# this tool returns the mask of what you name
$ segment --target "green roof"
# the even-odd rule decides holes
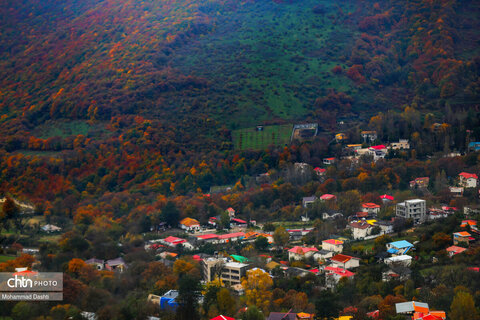
[[[230,255],[232,258],[238,262],[243,263],[248,262],[249,260],[248,258],[238,255]]]

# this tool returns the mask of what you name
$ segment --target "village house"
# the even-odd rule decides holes
[[[336,200],[336,196],[331,194],[323,194],[320,198],[321,201],[323,201]]]
[[[474,174],[463,172],[462,171],[459,175],[459,185],[464,187],[465,188],[476,188],[477,186],[478,176],[475,174]]]
[[[325,261],[330,258],[333,257],[334,252],[322,249],[315,252],[313,256],[314,260],[319,261]]]
[[[460,226],[463,228],[466,228],[467,226],[472,230],[470,231],[477,232],[478,234],[478,229],[477,222],[478,221],[474,220],[468,219],[470,220],[463,220]]]
[[[323,240],[322,243],[322,249],[324,250],[341,253],[343,250],[344,241],[333,239],[329,239],[327,240]]]
[[[363,131],[361,132],[361,136],[363,139],[364,143],[373,143],[378,138],[377,133],[376,131]]]
[[[470,142],[468,146],[468,149],[471,151],[480,151],[480,142]]]
[[[344,133],[339,133],[335,135],[335,139],[337,143],[340,143],[345,141],[348,140],[348,136]]]
[[[324,168],[316,167],[315,169],[314,167],[314,172],[320,177],[325,175],[326,169]]]
[[[429,177],[418,177],[411,181],[410,182],[410,188],[415,189],[423,189],[428,187],[429,183]]]
[[[353,278],[355,274],[354,273],[350,271],[345,269],[328,266],[324,268],[325,276],[325,284],[327,288],[335,288],[341,278],[345,277],[348,278]]]
[[[412,261],[412,257],[408,255],[397,255],[399,256],[395,256],[387,258],[384,259],[384,263],[389,266],[391,267],[400,266],[404,267],[408,267],[410,266]]]
[[[449,187],[449,190],[452,196],[457,197],[463,197],[464,187]]]
[[[389,204],[394,201],[394,197],[392,196],[390,196],[386,194],[383,195],[379,197],[382,199],[382,203],[385,205]]]
[[[401,281],[405,281],[409,279],[411,276],[411,269],[407,267],[399,266],[393,266],[386,271],[382,273],[382,281],[385,282],[393,280]]]
[[[453,233],[453,243],[454,245],[463,244],[469,245],[471,238],[472,240],[471,234],[465,231],[461,231],[463,232],[457,232]]]
[[[296,246],[288,250],[288,254],[289,260],[302,260],[311,257],[316,252],[318,252],[318,249],[314,247],[306,247]]]
[[[236,218],[232,218],[230,221],[230,223],[231,227],[235,227],[246,228],[248,225],[247,221],[246,221],[242,219]]]
[[[384,145],[375,145],[377,146],[372,146],[368,148],[369,152],[373,157],[375,162],[380,159],[386,158],[385,157],[387,153],[387,147]]]
[[[390,148],[393,150],[406,150],[410,149],[409,139],[400,139],[399,142],[394,142],[390,144]]]
[[[48,233],[57,232],[59,232],[63,229],[59,227],[51,224],[48,224],[41,227],[41,230]]]
[[[201,227],[199,221],[195,219],[187,217],[187,218],[184,219],[180,221],[180,227],[188,232],[191,232],[200,231]]]
[[[409,242],[405,240],[398,240],[400,241],[391,242],[386,245],[387,251],[389,253],[393,255],[394,256],[404,255],[410,251],[414,248],[414,245]]]
[[[228,214],[230,218],[236,217],[235,216],[235,210],[231,207],[230,207],[226,209],[226,211]]]
[[[421,199],[414,199],[410,200],[407,200],[396,205],[396,216],[401,217],[407,219],[412,219],[415,224],[423,223],[426,219],[426,201]]]
[[[380,210],[380,205],[373,203],[363,203],[361,207],[361,210],[372,214],[378,214]]]
[[[303,197],[302,201],[302,205],[305,209],[306,208],[310,206],[313,205],[313,204],[318,198],[314,195],[315,196]]]
[[[348,226],[352,231],[352,235],[355,240],[364,239],[371,234],[373,228],[370,224],[365,221],[361,221],[359,222],[351,222]]]
[[[380,227],[380,233],[381,235],[393,233],[393,222],[391,221],[376,221],[375,223],[374,221],[374,226],[376,226]]]
[[[324,158],[323,160],[323,164],[326,165],[331,165],[335,163],[336,159],[335,157],[331,157],[329,158]]]
[[[117,271],[121,272],[125,271],[127,267],[125,261],[122,259],[124,258],[119,257],[119,258],[108,260],[105,263],[105,269],[111,271]]]
[[[343,214],[339,212],[331,211],[329,212],[323,212],[322,215],[322,219],[325,220],[333,220],[338,218],[342,218],[343,216]]]
[[[177,308],[179,305],[177,301],[176,300],[179,294],[180,293],[176,290],[170,290],[160,297],[160,301],[159,305],[161,310],[167,310],[165,311],[175,312]]]
[[[93,258],[92,258],[85,261],[85,264],[92,265],[95,269],[99,270],[103,270],[105,268],[104,261],[104,260]]]
[[[460,247],[454,245],[447,248],[446,250],[449,256],[452,257],[457,254],[461,253],[467,250],[466,248]]]
[[[331,266],[339,268],[347,269],[351,269],[359,267],[360,263],[360,258],[358,258],[342,254],[338,254],[330,258]]]

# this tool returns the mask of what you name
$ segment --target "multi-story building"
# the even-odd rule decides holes
[[[426,213],[426,201],[421,199],[414,199],[410,200],[407,200],[396,205],[396,217],[402,217],[406,219],[412,219],[414,222],[414,224],[418,224],[424,222],[427,216]]]
[[[246,274],[247,269],[249,265],[247,264],[228,261],[227,259],[223,258],[208,258],[203,260],[203,272],[204,280],[208,282],[213,281],[216,277],[220,277],[220,278],[224,284],[233,285],[241,284],[241,280]]]

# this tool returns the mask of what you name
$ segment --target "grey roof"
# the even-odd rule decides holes
[[[315,196],[311,196],[307,197],[303,197],[303,201],[305,202],[306,201],[314,201],[318,198]]]
[[[123,265],[121,264],[125,265],[126,264],[124,260],[122,259],[124,258],[118,257],[120,258],[110,259],[112,260],[107,260],[106,263],[107,264],[110,266],[114,266]]]
[[[85,263],[88,264],[97,264],[95,263],[103,264],[104,262],[104,260],[93,258],[92,259],[86,260]]]
[[[177,298],[179,294],[180,293],[176,290],[169,290],[169,291],[165,293],[165,294],[161,296],[162,298],[173,299]]]
[[[267,320],[295,320],[296,318],[296,313],[288,313],[275,312],[271,312]]]

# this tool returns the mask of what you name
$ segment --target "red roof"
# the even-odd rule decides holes
[[[375,310],[375,311],[370,312],[366,314],[367,316],[371,318],[376,319],[380,316],[380,314],[379,310]]]
[[[314,269],[309,270],[310,272],[315,273],[315,274],[319,272],[319,269],[316,268]]]
[[[289,252],[301,254],[304,254],[311,251],[318,252],[318,249],[314,247],[304,247],[296,246],[287,251]]]
[[[242,224],[246,224],[248,223],[244,220],[236,218],[232,218],[234,219],[231,219],[231,221],[236,222]]]
[[[367,229],[372,226],[369,223],[365,222],[354,222],[350,223],[350,226],[357,229]]]
[[[162,240],[165,242],[173,244],[180,244],[186,242],[187,242],[187,240],[171,236],[168,237]]]
[[[394,197],[392,196],[390,196],[386,194],[381,196],[380,197],[380,198],[385,199],[392,201],[394,200]]]
[[[335,159],[335,157],[332,157],[328,158],[323,159],[325,160],[334,161]]]
[[[197,236],[197,238],[205,240],[219,238],[219,235],[213,234],[207,234],[203,235]]]
[[[331,274],[336,274],[341,276],[344,277],[350,277],[355,275],[354,273],[348,270],[340,268],[333,267],[327,266],[329,267],[325,267],[325,270],[330,272],[327,272]]]
[[[341,254],[337,254],[330,259],[333,261],[339,262],[341,263],[345,263],[354,258],[350,256]]]
[[[221,239],[226,239],[238,237],[244,237],[245,235],[245,233],[243,232],[236,232],[238,233],[234,233],[219,235],[218,238]]]
[[[465,172],[462,172],[458,175],[461,176],[466,179],[472,178],[477,179],[478,179],[478,176],[475,174],[473,174]]]
[[[370,148],[374,149],[375,150],[379,150],[386,149],[386,146],[384,145],[378,145],[376,146],[371,146]]]
[[[209,320],[235,320],[234,318],[226,316],[220,315],[211,319]]]
[[[451,246],[446,249],[447,252],[454,252],[454,254],[457,254],[467,250],[468,249],[456,246]]]
[[[320,199],[324,200],[328,200],[335,199],[336,197],[335,195],[329,194],[325,194],[321,196]]]
[[[466,269],[470,270],[468,271],[480,272],[480,267],[470,267]]]
[[[326,169],[317,167],[313,170],[320,173],[326,172]]]
[[[366,208],[380,208],[380,205],[373,203],[365,203],[361,205],[363,206],[361,207]]]
[[[368,212],[357,212],[356,215],[356,217],[363,218],[363,217],[367,217],[368,216]]]

